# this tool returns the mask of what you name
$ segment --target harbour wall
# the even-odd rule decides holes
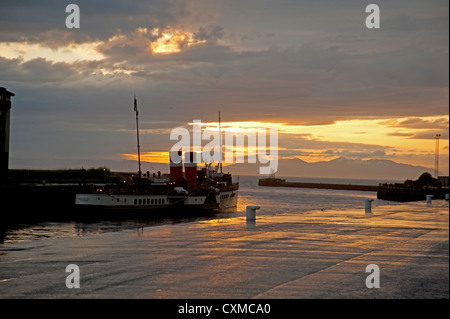
[[[277,180],[273,181],[267,180],[260,180],[258,185],[261,186],[285,187],[302,188],[328,189],[344,190],[363,191],[377,192],[380,188],[379,186],[363,185],[342,184],[322,183],[291,182],[287,182],[283,180]]]
[[[420,201],[425,200],[427,195],[433,195],[433,199],[445,199],[445,194],[449,193],[448,188],[417,187],[417,188],[412,187],[398,186],[390,184],[383,184],[378,186],[364,185],[341,184],[323,183],[290,182],[280,179],[272,179],[268,178],[259,180],[258,186],[284,187],[301,188],[328,189],[341,190],[360,191],[377,192],[377,199],[402,202]]]

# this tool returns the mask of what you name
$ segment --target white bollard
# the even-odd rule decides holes
[[[366,199],[365,202],[365,213],[370,213],[372,212],[371,203],[375,200],[371,199]]]
[[[426,203],[427,205],[431,205],[432,201],[433,195],[426,195]]]
[[[259,207],[261,206],[247,206],[246,209],[246,219],[252,221],[254,221],[256,218],[256,210],[261,208]]]

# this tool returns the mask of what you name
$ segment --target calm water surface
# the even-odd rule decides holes
[[[138,220],[124,220],[88,222],[46,222],[29,225],[21,225],[0,234],[0,244],[4,243],[72,236],[83,236],[96,233],[110,232],[136,228],[138,226],[156,226],[164,224],[186,223],[201,220],[245,216],[245,209],[247,205],[257,205],[262,208],[256,212],[258,216],[288,213],[300,213],[312,210],[328,210],[363,209],[365,198],[375,199],[373,206],[390,204],[391,205],[396,203],[376,199],[376,192],[370,192],[335,190],[274,187],[258,187],[258,176],[241,176],[239,179],[240,185],[238,205],[235,209],[207,214],[201,213],[184,218],[159,216]],[[375,185],[387,181],[304,178],[286,177],[288,181],[334,183],[342,184]]]

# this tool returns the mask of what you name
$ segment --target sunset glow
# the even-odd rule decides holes
[[[155,41],[150,44],[151,51],[154,53],[176,53],[181,51],[185,47],[189,47],[189,46],[206,42],[205,40],[201,41],[195,40],[191,34],[180,31],[165,31],[167,32],[162,32],[160,37]],[[156,34],[158,31],[156,29]]]
[[[105,57],[97,51],[96,48],[101,42],[94,42],[78,44],[72,43],[64,47],[56,48],[51,48],[39,44],[23,42],[25,43],[0,42],[0,51],[2,56],[12,59],[15,58],[20,58],[25,62],[38,58],[44,58],[50,61],[71,63],[69,62],[88,60],[100,60]]]
[[[248,148],[248,134],[259,128],[274,128],[278,129],[280,140],[278,150],[280,159],[287,158],[298,158],[310,163],[322,161],[328,161],[341,157],[346,157],[364,159],[376,158],[381,159],[393,159],[401,161],[413,161],[417,165],[432,167],[434,158],[434,134],[433,127],[448,128],[449,116],[424,117],[419,120],[412,118],[382,119],[354,120],[340,121],[326,125],[287,125],[283,123],[254,121],[224,122],[221,125],[223,137],[223,150],[242,152],[247,156],[249,152],[253,153],[258,150]],[[141,161],[152,163],[169,163],[168,152],[148,152],[144,149],[141,153]],[[244,149],[239,148],[235,145],[226,145],[225,140],[226,132],[236,136],[245,136],[246,145]],[[202,132],[209,131],[218,131],[218,122],[202,122]],[[441,156],[448,156],[448,139],[443,139],[440,144]],[[137,154],[122,154],[124,158],[137,161]],[[154,134],[152,130],[148,130],[142,135],[150,137]],[[167,141],[168,149],[177,141]],[[441,167],[448,170],[448,164],[443,162]],[[192,129],[192,123],[187,123],[186,128]],[[224,165],[232,164],[225,161]],[[210,141],[206,140],[203,145]]]
[[[169,152],[147,152],[143,151],[145,152],[141,152],[141,161],[145,162],[154,163],[169,163]],[[139,160],[138,159],[138,155],[136,154],[121,154],[122,157],[128,160],[135,161]]]
[[[116,2],[100,11],[92,9],[88,3],[78,3],[81,12],[79,28],[67,28],[64,6],[34,2],[24,6],[11,2],[2,16],[0,32],[0,52],[1,86],[16,93],[11,113],[11,167],[50,168],[83,165],[107,166],[119,170],[129,170],[137,159],[132,141],[136,138],[133,97],[137,97],[140,112],[141,162],[146,163],[168,164],[168,153],[176,141],[170,140],[170,131],[181,126],[192,132],[194,120],[202,120],[202,130],[218,131],[217,111],[221,111],[222,134],[245,135],[255,129],[278,129],[278,155],[279,160],[298,159],[311,163],[341,159],[382,161],[413,166],[422,166],[420,170],[435,170],[435,136],[439,134],[439,169],[443,175],[449,171],[448,58],[448,5],[438,1],[416,2],[405,7],[389,1],[383,4],[380,30],[367,29],[364,8],[348,3],[333,2],[311,6],[306,12],[301,1],[280,5],[270,1],[260,5],[258,12],[238,1],[223,6],[182,0],[124,5]],[[223,149],[249,152],[249,146],[242,150],[223,141]],[[399,22],[388,27],[387,21]],[[395,20],[404,15],[406,20]]]

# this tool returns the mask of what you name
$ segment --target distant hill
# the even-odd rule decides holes
[[[282,159],[278,161],[278,170],[275,175],[280,176],[312,177],[325,178],[334,178],[392,180],[398,180],[415,179],[425,172],[432,172],[431,168],[398,163],[391,160],[382,160],[374,159],[366,160],[342,158],[338,158],[330,161],[324,161],[312,163],[308,163],[300,159]],[[224,167],[224,171],[241,175],[259,175],[259,171],[260,163],[253,164],[245,163],[239,163]]]

